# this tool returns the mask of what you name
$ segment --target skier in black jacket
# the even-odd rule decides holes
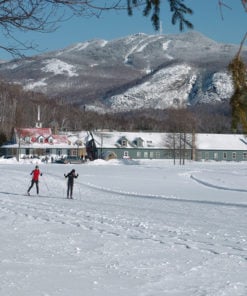
[[[64,174],[65,178],[68,178],[67,187],[67,198],[70,199],[68,198],[72,199],[73,197],[73,192],[74,178],[77,178],[79,175],[75,173],[75,171],[73,168],[70,173],[66,174],[68,175]]]

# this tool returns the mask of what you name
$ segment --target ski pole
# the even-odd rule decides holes
[[[43,178],[45,186],[46,186],[48,193],[49,197],[50,195],[50,191],[48,186],[45,180],[45,178]]]

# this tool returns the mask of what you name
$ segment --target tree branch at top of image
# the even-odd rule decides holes
[[[242,4],[246,12],[247,12],[247,0],[242,0]]]
[[[24,1],[18,0],[6,0],[0,2],[0,29],[5,38],[5,44],[2,40],[0,47],[15,56],[22,56],[19,52],[31,49],[39,48],[31,42],[23,42],[18,39],[18,32],[24,32],[33,31],[45,33],[53,32],[58,28],[60,23],[65,22],[74,17],[100,17],[103,12],[117,10],[126,11],[129,16],[134,16],[134,10],[141,10],[144,17],[150,17],[151,24],[157,32],[160,28],[160,17],[162,6],[162,0],[28,0]],[[171,24],[179,26],[180,32],[186,28],[193,29],[193,24],[186,18],[194,13],[192,8],[185,4],[185,0],[166,0],[171,14]],[[222,0],[217,0],[223,17],[222,8],[232,9]],[[245,11],[247,11],[247,0],[240,0]],[[10,40],[14,43],[9,45]]]

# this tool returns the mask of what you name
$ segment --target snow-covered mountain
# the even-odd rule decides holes
[[[22,84],[25,89],[42,92],[51,97],[61,97],[80,106],[85,105],[89,108],[97,108],[105,110],[118,111],[146,108],[159,108],[163,109],[172,106],[194,105],[200,103],[211,103],[229,100],[233,90],[231,78],[226,68],[237,52],[239,47],[238,45],[221,44],[209,39],[197,32],[191,32],[174,35],[154,35],[138,34],[111,41],[95,40],[76,44],[64,49],[23,59],[11,61],[0,65],[0,76],[8,81]],[[247,62],[247,48],[243,48],[242,55],[243,59]]]

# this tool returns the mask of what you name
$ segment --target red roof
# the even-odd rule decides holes
[[[45,138],[47,138],[52,135],[52,133],[51,128],[16,128],[15,130],[18,135],[22,138],[28,137],[32,138],[36,138],[37,139],[38,137],[43,136]]]
[[[43,137],[44,139],[44,143],[57,144],[68,144],[68,139],[67,135],[52,135],[52,132],[51,128],[16,128],[15,131],[16,135],[21,138],[25,141],[27,137],[28,138],[29,138],[31,143],[34,143],[38,141],[38,138]],[[54,140],[51,142],[49,142],[49,138],[51,138]]]

